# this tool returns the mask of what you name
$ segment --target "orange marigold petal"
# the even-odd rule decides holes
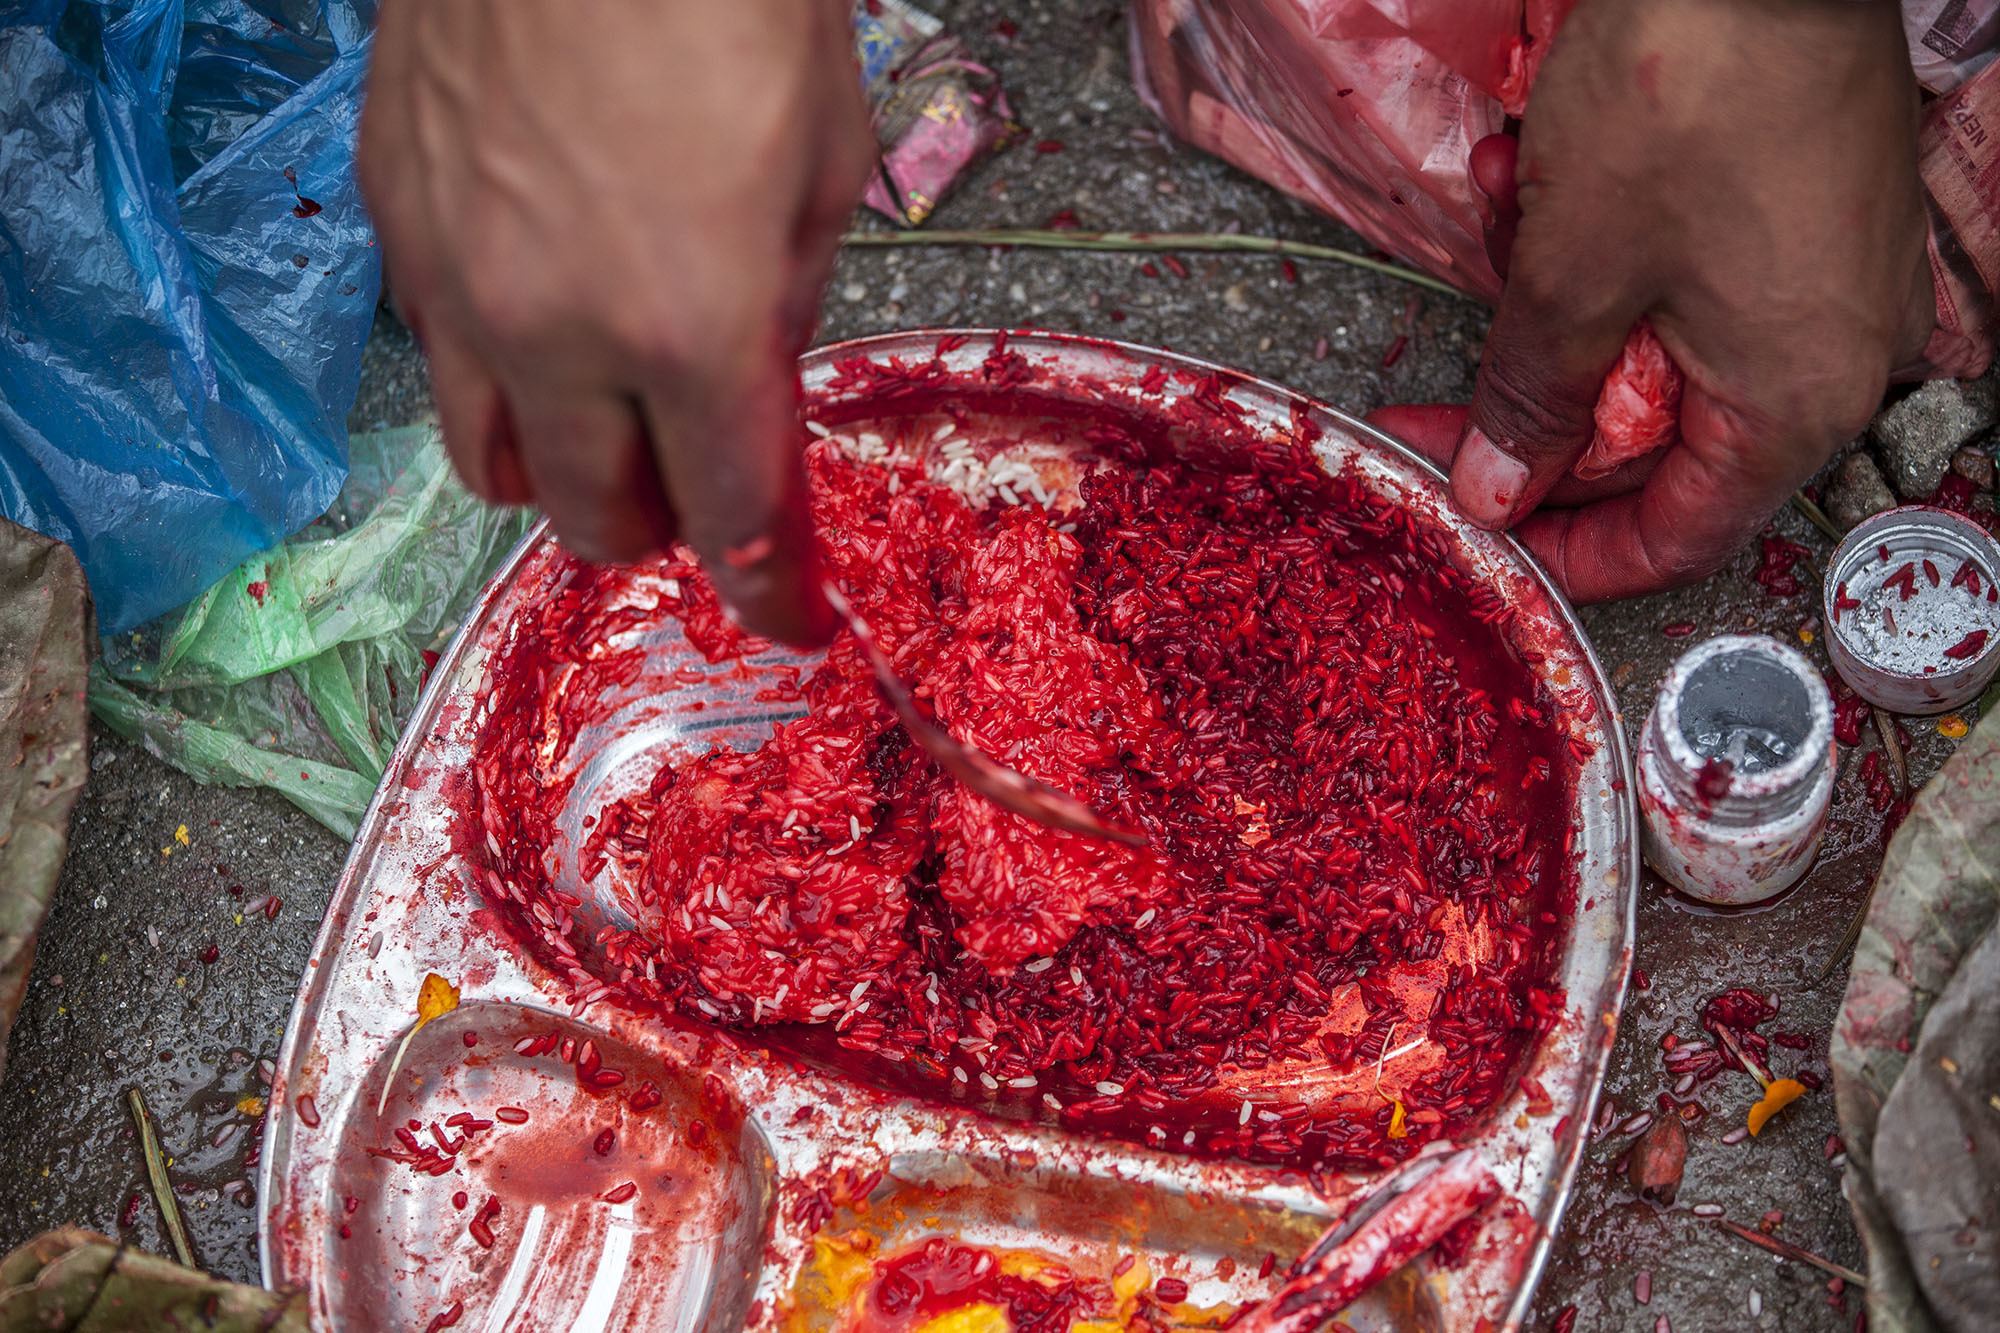
[[[1407,1137],[1406,1114],[1406,1109],[1403,1103],[1398,1099],[1393,1102],[1392,1116],[1386,1135],[1391,1139],[1399,1140]]]
[[[421,984],[417,1007],[420,1026],[455,1009],[459,1003],[459,989],[452,983],[437,973],[428,973]]]
[[[1802,1083],[1790,1078],[1781,1078],[1772,1081],[1766,1088],[1763,1097],[1749,1109],[1747,1123],[1748,1130],[1754,1137],[1760,1133],[1766,1122],[1780,1110],[1803,1095],[1807,1090]]]

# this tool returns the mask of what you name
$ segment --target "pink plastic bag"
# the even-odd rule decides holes
[[[1486,255],[1482,200],[1468,170],[1471,147],[1525,109],[1537,67],[1575,0],[1133,0],[1131,35],[1135,78],[1143,98],[1179,135],[1343,221],[1381,248],[1487,301],[1497,300],[1501,283]],[[1926,106],[1920,147],[1923,179],[1932,204],[1931,254],[1939,323],[1925,351],[1927,373],[1964,377],[1982,373],[1991,359],[2000,273],[2000,78],[1992,57],[2000,35],[2000,0],[1908,0],[1904,13],[1919,79],[1943,96]],[[1636,327],[1597,407],[1598,436],[1578,468],[1597,475],[1676,438],[1680,374],[1644,323]]]

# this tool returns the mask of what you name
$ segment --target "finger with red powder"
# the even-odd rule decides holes
[[[450,328],[440,327],[422,340],[445,448],[468,491],[493,504],[525,504],[531,496],[520,462],[510,414],[498,385],[472,350],[460,343]]]
[[[1707,0],[1596,0],[1573,10],[1538,73],[1517,149],[1503,140],[1481,140],[1471,163],[1505,285],[1481,367],[1472,413],[1451,463],[1454,498],[1468,518],[1490,527],[1513,526],[1579,601],[1654,591],[1714,570],[1795,487],[1872,416],[1889,369],[1909,363],[1928,320],[1922,194],[1915,166],[1918,104],[1893,5],[1716,5]],[[1565,512],[1536,506],[1576,494],[1557,486],[1593,437],[1600,388],[1641,314],[1687,382],[1675,419],[1664,384],[1634,385],[1647,428],[1626,441],[1607,427],[1605,460],[1620,459],[1622,444],[1665,444],[1650,473],[1615,471],[1608,480],[1641,488]],[[1511,249],[1504,240],[1510,191],[1515,219]]]
[[[386,6],[378,24],[358,163],[394,288],[427,314],[449,447],[471,485],[490,498],[533,498],[566,544],[586,558],[624,560],[667,545],[678,526],[713,569],[717,585],[754,631],[806,644],[829,637],[831,613],[818,598],[801,478],[793,353],[810,331],[819,285],[876,152],[845,7],[818,0],[735,0],[727,5],[598,0],[582,25],[562,6],[454,0]],[[632,144],[648,144],[648,170],[633,170]],[[702,116],[728,103],[729,117]]]
[[[1691,388],[1683,407],[1683,443],[1661,455],[1657,468],[1639,491],[1571,510],[1544,509],[1521,523],[1514,532],[1547,567],[1571,600],[1587,603],[1653,592],[1703,577],[1720,567],[1757,532],[1775,508],[1813,471],[1813,455],[1786,446],[1783,428],[1754,420]]]
[[[558,397],[532,385],[512,397],[511,409],[523,442],[522,454],[526,478],[567,548],[588,561],[630,562],[661,551],[672,541],[672,525],[665,521],[660,482],[639,418],[629,402],[611,393],[574,391]]]
[[[1367,423],[1407,444],[1443,468],[1448,468],[1464,426],[1468,408],[1460,404],[1396,404],[1381,407],[1365,415]]]
[[[1473,145],[1469,157],[1469,168],[1473,183],[1487,201],[1488,209],[1485,219],[1485,244],[1490,262],[1496,274],[1504,280],[1507,276],[1520,210],[1515,176],[1519,145],[1515,136],[1504,132],[1485,137]]]
[[[690,398],[664,392],[648,397],[647,414],[657,453],[663,463],[682,532],[699,557],[731,614],[751,632],[805,648],[829,641],[836,621],[820,590],[818,549],[810,518],[798,433],[798,389],[794,361],[775,347],[771,350],[752,370],[753,379],[714,398],[698,391]]]
[[[1408,445],[1443,470],[1450,471],[1469,409],[1456,404],[1410,404],[1386,406],[1366,415],[1366,421]],[[1586,481],[1567,474],[1544,496],[1543,505],[1572,508],[1637,490],[1659,465],[1661,455],[1651,454],[1622,465],[1610,473]]]
[[[1576,253],[1552,235],[1536,234],[1531,216],[1516,239],[1513,265],[1484,348],[1469,420],[1459,440],[1451,470],[1452,494],[1461,512],[1479,526],[1501,530],[1534,508],[1568,471],[1595,435],[1594,410],[1605,374],[1615,362],[1631,324],[1645,307],[1642,298],[1601,283],[1608,266]]]

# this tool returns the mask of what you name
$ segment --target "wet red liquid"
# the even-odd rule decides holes
[[[1079,1278],[1058,1268],[1049,1268],[1033,1279],[1005,1274],[995,1252],[939,1237],[878,1261],[864,1297],[860,1327],[875,1333],[892,1333],[919,1328],[935,1316],[981,1303],[997,1305],[1007,1313],[1009,1328],[1025,1333],[1066,1333],[1074,1321],[1108,1313],[1114,1304],[1103,1282]]]
[[[1555,703],[1509,643],[1504,609],[1451,565],[1444,536],[1350,480],[1326,478],[1298,438],[1246,441],[1218,392],[1196,388],[1177,427],[1233,439],[1234,448],[1171,458],[1156,427],[1110,417],[1081,427],[1101,460],[1068,513],[996,505],[976,511],[914,464],[858,465],[825,441],[809,448],[815,515],[831,571],[922,701],[952,733],[1148,836],[1141,851],[1032,826],[969,795],[907,742],[846,635],[805,679],[776,692],[807,709],[749,754],[720,749],[662,770],[648,794],[602,812],[590,850],[643,867],[633,929],[603,934],[615,997],[745,1032],[867,1079],[1179,1148],[1317,1166],[1391,1161],[1468,1123],[1498,1096],[1524,1048],[1562,1008],[1548,978],[1570,897],[1570,760]],[[579,569],[522,630],[498,670],[474,774],[497,869],[557,910],[510,914],[534,948],[568,915],[540,866],[564,793],[538,787],[532,751],[591,719],[588,684],[643,665],[600,647],[616,629],[675,616],[712,661],[753,652],[684,555],[665,562],[681,590],[634,604],[626,571]],[[1013,388],[1032,375],[1004,349],[988,359],[985,382]],[[900,367],[883,392],[903,405],[941,386]],[[960,386],[950,401],[976,410],[977,389]]]
[[[943,1238],[935,1238],[902,1255],[878,1263],[869,1301],[874,1313],[885,1322],[904,1319],[911,1316],[925,1317],[968,1304],[992,1300],[998,1294],[1001,1271],[996,1257],[989,1251],[968,1246]]]

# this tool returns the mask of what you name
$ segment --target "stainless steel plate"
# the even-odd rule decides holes
[[[1085,1269],[1113,1250],[1188,1281],[1193,1305],[1253,1299],[1274,1285],[1255,1276],[1266,1252],[1286,1263],[1366,1179],[1328,1179],[1179,1156],[880,1092],[705,1030],[619,1009],[587,985],[588,965],[559,975],[525,957],[494,921],[467,778],[489,672],[518,614],[560,585],[572,567],[542,527],[498,573],[435,672],[355,843],[301,987],[279,1063],[262,1167],[264,1278],[307,1290],[316,1320],[330,1327],[423,1329],[443,1318],[473,1330],[830,1328],[831,1312],[813,1308],[815,1227],[827,1214],[896,1242],[938,1230],[1068,1258]],[[1250,423],[1275,435],[1303,418],[1320,428],[1320,460],[1432,519],[1451,535],[1456,560],[1516,613],[1509,633],[1535,654],[1572,734],[1593,747],[1576,780],[1577,905],[1558,972],[1567,1008],[1526,1069],[1550,1095],[1556,1110],[1533,1116],[1517,1088],[1468,1135],[1509,1192],[1456,1268],[1415,1265],[1344,1316],[1355,1329],[1520,1327],[1562,1210],[1611,1046],[1629,967],[1638,865],[1629,763],[1612,693],[1571,611],[1513,540],[1468,527],[1448,505],[1440,474],[1397,442],[1351,417],[1271,384],[1157,350],[1056,335],[1009,334],[1005,346],[1079,392],[1154,410],[1186,391],[1177,380],[1143,403],[1130,385],[1150,367],[1220,377]],[[663,693],[636,687],[598,740],[573,746],[576,780],[550,871],[578,894],[580,917],[615,922],[622,909],[604,874],[587,881],[574,854],[590,815],[647,780],[662,755],[758,740],[775,718],[740,678],[720,673]],[[933,330],[820,348],[801,362],[809,408],[852,394],[834,363],[853,356],[927,363],[941,342]],[[416,1031],[418,994],[428,972],[460,986],[460,1007]],[[578,1082],[573,1057],[584,1041],[626,1080],[616,1096]],[[939,357],[951,372],[973,372],[995,345],[994,333],[967,331]],[[640,631],[665,663],[689,664],[677,623]],[[662,1100],[641,1114],[625,1094],[650,1079]],[[488,1196],[500,1207],[482,1245]]]

